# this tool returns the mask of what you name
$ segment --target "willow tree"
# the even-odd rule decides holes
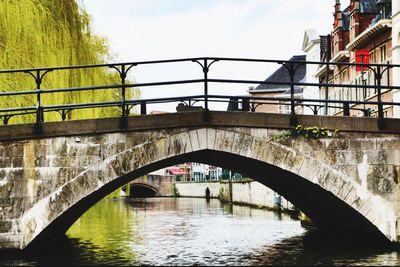
[[[98,64],[112,60],[106,40],[91,33],[90,26],[90,15],[80,7],[75,0],[0,0],[0,69],[13,69]],[[89,69],[59,70],[50,72],[44,77],[41,87],[43,90],[55,88],[67,88],[102,85],[112,85],[120,83],[119,73],[105,68],[91,68]],[[120,89],[103,90],[43,94],[42,99],[43,105],[113,101],[122,99]],[[35,89],[35,83],[31,76],[25,73],[12,74],[0,74],[0,91],[22,91]],[[116,108],[77,109],[68,113],[68,119],[77,119],[120,116],[120,109]],[[25,95],[16,97],[0,97],[0,108],[36,106],[36,95]],[[10,123],[34,122],[34,115],[13,117]],[[60,120],[60,115],[55,112],[45,112],[45,121]],[[131,88],[127,92],[127,98],[138,98],[140,94],[139,90]]]

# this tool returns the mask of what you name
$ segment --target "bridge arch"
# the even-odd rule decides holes
[[[315,223],[324,228],[340,231],[347,231],[360,236],[366,235],[382,242],[396,241],[395,226],[396,222],[390,205],[381,197],[371,194],[357,183],[347,178],[345,174],[331,167],[320,159],[311,157],[293,147],[259,137],[255,134],[215,128],[201,128],[157,137],[112,155],[91,165],[47,196],[42,199],[23,215],[19,222],[23,238],[21,248],[36,247],[60,234],[64,234],[71,225],[90,207],[106,195],[135,178],[165,167],[190,161],[210,164],[238,171],[262,183],[282,195],[310,217]]]
[[[135,183],[130,185],[130,192],[128,192],[130,197],[136,198],[139,197],[139,198],[144,197],[154,197],[159,195],[158,189],[146,183]]]

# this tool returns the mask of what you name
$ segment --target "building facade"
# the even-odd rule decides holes
[[[392,4],[391,0],[351,0],[349,6],[342,10],[340,0],[335,0],[333,29],[329,37],[330,53],[321,54],[321,61],[335,63],[328,66],[322,64],[315,74],[321,83],[329,83],[321,88],[321,98],[327,98],[331,100],[367,101],[372,102],[377,102],[377,89],[378,81],[376,77],[377,67],[364,67],[351,65],[347,63],[393,64],[393,58],[394,52],[392,44],[393,32]],[[347,108],[340,103],[331,103],[324,112],[328,115],[373,116],[378,116],[377,104],[351,104]],[[400,69],[396,69],[381,67],[380,72],[382,77],[379,81],[382,87],[382,102],[393,102],[395,92],[384,87],[394,85],[394,76]],[[388,105],[383,108],[384,117],[395,117],[393,106]],[[330,88],[329,84],[336,84]]]
[[[400,1],[394,0],[392,2],[392,63],[399,65],[400,63]],[[396,69],[398,70],[393,72],[393,84],[396,86],[400,86],[400,69]],[[394,90],[393,95],[393,101],[400,103],[400,90]],[[400,117],[400,106],[394,106],[394,117]]]
[[[306,62],[315,62],[320,61],[321,53],[321,37],[317,33],[315,29],[307,29],[304,34],[303,41],[302,50],[306,55]],[[311,99],[316,100],[320,99],[320,94],[318,86],[302,86],[302,98],[307,99]],[[319,81],[314,75],[317,70],[318,70],[319,66],[315,64],[307,64],[306,67],[305,82],[310,83],[318,83]],[[321,109],[318,102],[304,102],[303,114],[319,114]]]
[[[259,97],[272,98],[269,100],[252,101],[253,111],[257,112],[276,113],[290,113],[290,103],[289,99],[290,95],[290,85],[286,84],[290,82],[290,77],[287,69],[283,66],[281,66],[266,79],[263,84],[261,84],[254,88],[249,88],[248,93],[254,97]],[[294,77],[294,82],[297,83],[304,81],[306,77],[306,64],[301,64],[301,62],[305,62],[307,56],[303,55],[296,55],[287,60],[290,61],[300,62],[294,64],[296,69]],[[299,86],[295,86],[295,97],[301,98],[303,92],[303,88]],[[303,106],[299,105],[297,108],[296,112],[303,113]],[[279,100],[274,100],[274,98],[288,98],[288,100],[283,99]],[[278,83],[283,82],[282,85]]]
[[[252,106],[254,112],[283,113],[290,113],[290,103],[289,99],[291,95],[290,89],[290,85],[286,84],[276,84],[282,81],[286,83],[290,83],[290,77],[288,71],[285,67],[281,66],[264,81],[268,84],[261,84],[254,88],[248,90],[249,94],[254,97],[286,98],[289,100],[273,100],[253,102]],[[321,49],[321,39],[318,35],[315,29],[306,29],[303,36],[302,51],[306,54],[302,55],[296,55],[288,60],[300,62],[300,64],[295,64],[296,72],[294,79],[294,83],[319,83],[319,79],[314,76],[319,67],[317,64],[301,64],[301,62],[315,62],[320,61]],[[296,85],[294,89],[294,93],[295,98],[299,98],[315,100],[320,100],[320,91],[318,86],[306,85]],[[297,101],[296,112],[298,114],[318,114],[320,110],[320,103],[313,101]],[[263,102],[268,102],[268,104],[263,104]]]

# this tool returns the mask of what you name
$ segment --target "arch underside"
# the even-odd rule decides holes
[[[152,197],[159,196],[160,195],[157,189],[157,188],[154,187],[150,185],[143,183],[132,183],[130,187],[130,189],[129,196],[135,198],[139,197],[140,198],[148,197]]]
[[[102,186],[97,190],[84,197],[58,216],[38,235],[28,244],[27,248],[36,248],[58,237],[63,236],[72,224],[88,209],[102,198],[118,188],[137,178],[156,170],[170,166],[187,162],[197,162],[221,167],[239,172],[265,185],[280,194],[302,211],[320,228],[338,233],[349,234],[355,237],[385,244],[389,243],[389,239],[371,222],[356,210],[329,191],[316,184],[293,173],[259,160],[253,159],[236,154],[208,149],[204,149],[170,157],[145,165],[125,174],[121,175]]]

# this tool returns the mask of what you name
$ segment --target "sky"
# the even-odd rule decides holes
[[[320,36],[331,32],[335,0],[111,0],[80,0],[80,5],[90,14],[93,33],[108,39],[113,62],[127,62],[198,57],[224,57],[287,60],[293,55],[303,55],[302,44],[305,30],[314,28]],[[152,65],[134,67],[130,73],[129,79],[142,83],[146,82],[203,78],[200,66],[194,63],[181,63],[179,64]],[[280,65],[274,64],[239,64],[216,62],[210,69],[209,78],[226,78],[264,80]],[[142,99],[200,94],[204,91],[201,84],[142,88]],[[209,94],[238,95],[246,95],[249,85],[209,84]],[[148,107],[148,111],[155,110],[173,112],[177,104],[158,104]],[[211,109],[226,110],[227,103],[210,104]],[[342,9],[348,5],[349,0],[342,0]]]

